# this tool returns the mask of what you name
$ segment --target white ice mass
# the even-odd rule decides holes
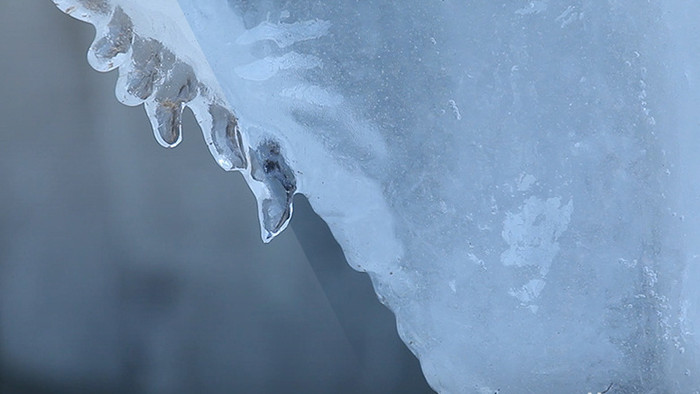
[[[700,329],[700,116],[700,24],[700,3],[689,0],[654,2],[614,0],[403,1],[161,0],[54,0],[64,12],[95,25],[98,34],[87,58],[98,71],[120,70],[116,96],[127,105],[145,104],[158,142],[169,148],[181,141],[180,118],[184,106],[192,108],[215,160],[226,170],[242,171],[258,201],[263,240],[269,241],[289,223],[293,194],[302,192],[331,229],[353,268],[369,273],[379,299],[395,313],[400,337],[420,360],[427,380],[436,391],[448,393],[700,393],[700,346],[695,332]]]

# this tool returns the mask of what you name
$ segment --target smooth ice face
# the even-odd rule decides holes
[[[700,38],[692,16],[700,15],[700,6],[689,1],[673,0],[657,6],[648,2],[554,1],[318,1],[158,0],[146,6],[137,0],[84,1],[59,2],[62,9],[79,6],[81,18],[96,25],[99,34],[88,58],[97,69],[121,68],[118,95],[127,105],[145,101],[158,140],[167,147],[179,142],[179,115],[184,104],[193,108],[214,156],[224,169],[242,170],[259,202],[263,238],[268,240],[284,228],[291,215],[291,198],[302,192],[329,225],[353,268],[370,273],[379,299],[395,312],[400,336],[420,360],[429,383],[438,391],[459,393],[582,392],[663,393],[700,392],[700,349],[694,333],[700,326],[699,226],[697,117]]]

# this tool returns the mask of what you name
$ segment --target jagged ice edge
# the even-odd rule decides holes
[[[77,19],[92,24],[96,29],[96,36],[88,52],[88,61],[95,70],[105,72],[119,68],[119,78],[116,85],[116,98],[125,105],[136,106],[143,104],[151,122],[156,140],[164,147],[173,148],[181,142],[181,116],[185,106],[191,109],[201,129],[208,147],[217,162],[225,171],[240,171],[257,199],[262,240],[267,243],[286,228],[292,215],[292,198],[296,192],[304,193],[282,152],[282,143],[270,138],[264,139],[254,147],[250,145],[245,133],[240,130],[237,118],[226,100],[221,88],[176,0],[151,0],[138,2],[126,0],[51,0],[65,13]],[[395,300],[405,298],[406,293],[415,292],[416,274],[404,270],[393,256],[401,255],[401,246],[392,242],[386,249],[383,257],[373,259],[389,263],[385,266],[373,265],[356,251],[346,256],[354,269],[368,273],[380,302],[393,311],[397,319],[397,330],[402,340],[426,368],[424,356],[430,345],[418,336],[410,321],[401,318]],[[369,240],[361,229],[357,233],[338,226],[337,219],[326,219],[334,235],[343,246],[351,242],[366,244]],[[326,205],[313,207],[333,217],[334,209]],[[355,183],[340,184],[345,192],[357,191]],[[365,211],[366,217],[383,217],[372,210]],[[390,220],[385,220],[377,225],[391,227]]]
[[[120,70],[115,92],[118,101],[128,106],[144,105],[156,139],[162,147],[173,148],[182,141],[182,114],[185,107],[190,108],[202,131],[206,143],[213,157],[224,171],[240,171],[256,197],[263,241],[268,242],[285,229],[292,215],[292,199],[297,190],[297,180],[282,153],[280,144],[273,140],[265,140],[256,147],[250,146],[244,133],[240,130],[237,119],[226,100],[219,85],[183,15],[176,0],[151,0],[138,3],[121,0],[52,0],[61,11],[79,20],[92,24],[97,32],[87,56],[89,64],[97,71],[106,72]]]

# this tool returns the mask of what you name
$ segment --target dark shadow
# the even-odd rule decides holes
[[[297,195],[294,201],[294,216],[291,222],[291,226],[309,262],[359,361],[359,370],[366,377],[364,382],[359,382],[360,387],[347,388],[346,392],[354,392],[360,388],[361,392],[426,393],[433,393],[424,377],[418,360],[401,341],[397,332],[395,319],[393,313],[379,302],[374,291],[369,276],[354,270],[348,265],[341,248],[333,237],[326,223],[314,212],[305,196]],[[394,380],[394,387],[380,387],[373,382],[381,380],[378,376],[387,371],[393,371],[401,376]]]

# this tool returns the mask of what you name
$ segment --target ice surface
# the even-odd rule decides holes
[[[700,325],[700,249],[700,191],[698,185],[698,83],[700,38],[693,19],[700,14],[700,5],[684,0],[663,3],[581,0],[434,2],[329,1],[157,0],[70,1],[58,2],[61,9],[97,26],[98,35],[88,57],[97,70],[121,69],[116,94],[126,105],[145,102],[158,140],[165,146],[175,146],[181,137],[179,116],[185,104],[194,110],[214,157],[225,170],[242,170],[259,202],[263,239],[268,240],[287,226],[293,193],[303,193],[330,227],[354,269],[369,272],[380,300],[395,312],[400,337],[419,358],[430,385],[440,392],[509,393],[541,392],[700,393],[700,350],[695,333]]]
[[[56,5],[69,15],[93,24],[97,31],[95,40],[88,52],[88,60],[93,68],[104,72],[119,68],[119,77],[116,88],[117,98],[126,105],[143,105],[150,119],[156,140],[164,147],[176,147],[182,140],[182,112],[186,106],[192,110],[201,128],[210,151],[221,167],[228,171],[244,171],[250,186],[255,190],[260,202],[262,236],[267,242],[285,228],[291,215],[291,197],[296,189],[295,178],[290,174],[282,157],[278,154],[269,158],[263,150],[252,156],[258,161],[250,163],[244,136],[240,131],[237,121],[179,7],[176,0],[158,0],[143,2],[124,0],[55,0]],[[250,172],[251,165],[263,170]],[[268,169],[274,169],[273,174],[268,174]]]

